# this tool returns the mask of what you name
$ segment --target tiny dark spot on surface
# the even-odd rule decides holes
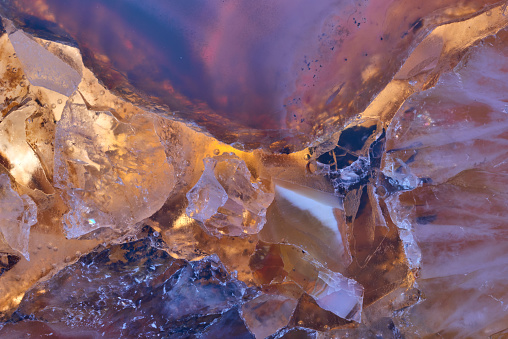
[[[290,154],[291,152],[290,148],[286,146],[287,147],[285,147],[281,150],[281,154]]]
[[[411,154],[411,157],[404,163],[409,164],[410,164],[414,162],[417,154],[415,152],[412,156]]]
[[[345,58],[344,61],[347,61],[349,59]]]
[[[420,182],[423,184],[432,184],[433,182],[433,180],[429,177],[423,177],[425,178],[420,178]]]
[[[415,32],[420,29],[423,25],[423,20],[421,19],[419,19],[416,21],[410,26],[413,31],[414,32]]]
[[[383,37],[380,37],[380,40],[383,40]]]
[[[416,222],[423,225],[428,224],[433,222],[437,219],[437,215],[434,214],[434,215],[421,216],[416,218]]]
[[[12,169],[12,166],[10,162],[7,157],[0,153],[0,164],[8,170]]]

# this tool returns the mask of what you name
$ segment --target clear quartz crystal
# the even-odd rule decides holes
[[[266,210],[272,201],[274,195],[262,180],[253,178],[244,161],[233,154],[222,154],[222,155],[204,159],[205,168],[201,177],[194,187],[186,194],[190,204],[187,208],[187,215],[202,222],[206,231],[219,237],[224,234],[239,236],[243,234],[256,234],[261,230],[266,221]]]
[[[9,34],[9,38],[16,52],[17,56],[23,65],[23,69],[29,82],[35,86],[41,86],[69,97],[77,88],[81,80],[81,76],[76,70],[40,45],[21,30],[17,30]]]
[[[26,195],[19,196],[11,187],[9,176],[6,174],[0,174],[0,230],[4,238],[9,246],[23,255],[28,261],[30,256],[28,250],[28,246],[30,234],[30,229],[37,221],[37,207],[32,199]]]

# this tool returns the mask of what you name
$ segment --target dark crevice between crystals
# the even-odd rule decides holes
[[[4,4],[0,6],[0,16],[12,20],[16,27],[30,34],[35,37],[68,45],[77,48],[78,46],[77,42],[68,34],[55,23],[30,15],[18,12]],[[0,22],[0,27],[2,32],[6,32],[4,29]]]
[[[367,142],[371,140],[377,129],[376,124],[369,127],[357,126],[349,128],[342,132],[336,147],[332,150],[317,157],[317,162],[326,165],[330,165],[330,171],[326,173],[333,185],[337,194],[344,196],[351,190],[355,190],[372,181],[371,179],[383,175],[379,170],[385,147],[386,134],[384,128],[380,135],[369,145],[368,152],[368,157],[362,157],[355,152],[363,149],[367,146]],[[316,150],[312,149],[311,153]]]
[[[332,150],[319,156],[317,159],[318,162],[323,164],[330,165],[330,169],[335,171],[346,167],[350,165],[359,158],[357,152],[364,148],[367,142],[377,129],[376,124],[369,127],[359,126],[354,126],[347,129],[342,132],[341,133],[336,147]],[[314,150],[309,151],[313,154]]]
[[[12,268],[19,262],[20,258],[19,256],[11,254],[4,253],[0,253],[0,277],[4,273],[8,271]]]

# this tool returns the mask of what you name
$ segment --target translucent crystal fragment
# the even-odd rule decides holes
[[[189,205],[187,208],[187,215],[192,218],[204,222],[217,213],[218,209],[226,203],[228,199],[228,195],[215,176],[214,169],[216,162],[212,159],[208,158],[204,160],[205,167],[202,175],[197,183],[187,194],[187,198],[189,201]]]
[[[208,339],[223,338],[254,339],[255,338],[252,334],[247,328],[243,320],[240,315],[239,311],[237,307],[234,307],[229,310],[223,313],[220,317],[216,319],[199,334],[198,338]]]
[[[282,267],[284,272],[280,272],[285,276],[285,282],[290,280],[295,283],[314,299],[320,307],[333,313],[339,317],[348,320],[360,322],[363,303],[364,291],[364,287],[354,280],[347,278],[340,273],[332,271],[326,268],[301,249],[287,245],[278,245],[278,255],[282,260],[277,263]]]
[[[205,166],[204,172],[198,182],[187,194],[189,205],[187,209],[187,215],[202,222],[206,231],[213,235],[220,236],[224,234],[235,236],[246,234],[256,234],[261,230],[266,221],[266,210],[272,201],[274,196],[266,182],[253,177],[245,162],[233,154],[225,154],[204,160]]]
[[[10,247],[23,255],[29,261],[28,245],[29,241],[30,229],[37,221],[37,207],[33,201],[26,195],[19,196],[11,187],[9,176],[5,174],[0,174],[0,230]]]
[[[208,333],[214,333],[213,323],[230,323],[235,321],[234,313],[226,313],[240,303],[246,292],[245,285],[230,276],[215,256],[208,257],[201,261],[189,263],[183,260],[175,260],[165,252],[150,246],[155,239],[146,238],[142,240],[99,249],[84,256],[77,262],[65,268],[49,280],[38,285],[25,296],[19,308],[19,316],[30,315],[31,321],[40,321],[62,333],[95,333],[108,337],[139,336],[195,336],[209,326]],[[245,324],[240,320],[238,332],[242,334],[242,325],[245,332]],[[0,336],[4,335],[0,328]]]
[[[47,193],[52,193],[53,190],[47,178],[44,170],[39,158],[32,147],[27,143],[26,122],[36,111],[36,105],[32,97],[26,96],[19,107],[13,107],[9,114],[0,121],[0,155],[2,160],[2,164],[10,173],[18,183],[28,187],[40,190]]]
[[[342,274],[322,271],[319,273],[315,288],[310,294],[313,296],[319,306],[345,319],[361,322],[361,309],[363,298],[363,290],[362,286],[352,279],[345,278]]]
[[[46,88],[64,95],[68,97],[76,90],[81,80],[81,76],[76,70],[53,54],[40,45],[22,31],[17,30],[9,34],[9,38],[14,48],[17,56],[23,65],[24,72],[32,85]]]
[[[344,276],[340,273],[331,271],[315,260],[305,251],[291,245],[271,245],[260,242],[250,263],[256,277],[260,283],[268,284],[272,287],[282,288],[286,293],[291,290],[289,283],[293,283],[299,293],[293,293],[291,301],[300,298],[299,306],[303,297],[306,304],[310,303],[314,305],[309,307],[319,310],[316,316],[322,320],[313,319],[313,315],[305,315],[296,311],[292,319],[298,322],[300,326],[308,326],[315,329],[321,325],[333,326],[346,324],[352,321],[361,322],[361,317],[364,295],[364,288],[357,282]],[[289,297],[284,295],[277,298],[282,300]],[[301,295],[307,295],[308,300]],[[274,321],[270,326],[276,326]],[[278,285],[283,281],[285,285]],[[259,315],[256,319],[263,318]],[[245,320],[249,325],[249,319]]]
[[[508,320],[506,270],[508,248],[506,227],[507,213],[506,193],[508,189],[506,147],[508,120],[505,112],[508,83],[506,75],[508,33],[504,30],[471,49],[451,73],[442,74],[435,87],[412,97],[399,111],[388,131],[387,154],[383,171],[389,175],[395,172],[410,173],[419,180],[419,187],[390,199],[391,211],[401,228],[401,240],[405,238],[404,234],[413,239],[421,250],[420,270],[417,282],[425,297],[424,301],[416,305],[401,318],[402,332],[413,333],[417,329],[425,329],[421,334],[460,337],[487,337],[505,329]]]
[[[325,310],[318,305],[313,297],[312,297],[306,293],[299,298],[298,303],[292,318],[290,325],[293,326],[320,331],[327,332],[336,328],[352,327],[356,325],[353,321],[347,320],[338,316],[332,312]]]
[[[54,177],[55,185],[65,191],[70,210],[64,218],[65,226],[68,237],[78,237],[101,227],[108,227],[118,230],[124,230],[152,214],[162,207],[174,186],[173,167],[166,160],[165,152],[155,131],[152,119],[148,116],[136,115],[129,121],[120,121],[109,111],[95,111],[90,109],[77,93],[63,111],[63,115],[57,126],[55,140],[55,171]]]
[[[275,198],[267,213],[267,222],[260,234],[260,238],[264,241],[274,243],[284,242],[297,246],[308,252],[315,258],[328,268],[342,272],[351,262],[345,227],[345,223],[341,217],[343,208],[341,200],[335,195],[281,180],[275,180]]]
[[[274,333],[288,324],[291,317],[297,304],[297,300],[288,296],[278,295],[264,294],[248,302],[242,306],[242,314],[247,326],[256,338],[265,338]]]

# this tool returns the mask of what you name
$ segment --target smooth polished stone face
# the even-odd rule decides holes
[[[358,1],[306,0],[209,2],[197,1],[118,1],[19,0],[13,2],[22,13],[33,17],[20,16],[27,26],[48,28],[52,21],[74,38],[85,54],[85,63],[93,68],[106,85],[139,102],[143,99],[162,105],[174,116],[195,123],[222,141],[247,148],[269,147],[276,152],[294,151],[325,137],[362,111],[394,75],[407,55],[407,48],[424,37],[437,24],[475,12],[491,1],[466,1],[460,9],[453,9],[454,1],[428,1],[416,7],[405,1]]]

